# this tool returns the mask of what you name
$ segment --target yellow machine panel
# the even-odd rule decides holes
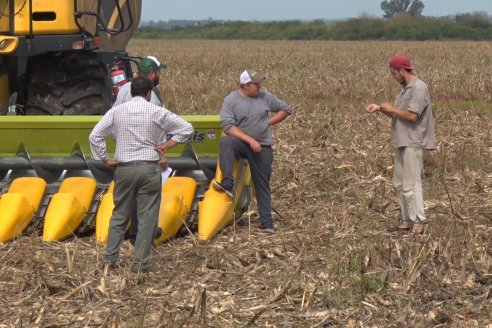
[[[185,177],[170,177],[163,186],[162,193],[158,225],[163,231],[162,236],[155,240],[153,244],[157,245],[175,236],[183,224],[191,208],[193,201],[197,184],[193,178]],[[96,218],[96,237],[98,242],[103,243],[107,242],[110,221],[114,207],[113,194],[114,186],[114,182],[111,182],[108,192],[104,195],[100,204]]]
[[[0,55],[7,55],[11,54],[16,51],[19,45],[19,41],[18,37],[12,36],[7,36],[1,35],[0,38]],[[1,93],[10,92],[9,88],[7,87],[8,88],[4,91]],[[4,76],[6,76],[7,77],[8,76],[4,74]]]
[[[205,192],[203,200],[199,202],[198,221],[198,240],[209,240],[215,236],[225,225],[235,218],[235,208],[240,200],[240,196],[247,185],[251,185],[251,176],[249,168],[244,160],[236,160],[234,168],[234,178],[235,182],[234,191],[234,199],[229,198],[224,192],[217,191],[213,188],[212,181],[207,192]],[[217,166],[216,177],[217,181],[221,181],[222,175],[219,164]]]
[[[10,186],[7,193],[3,195],[0,199],[0,242],[4,242],[12,239],[22,234],[22,233],[31,222],[38,209],[44,194],[46,186],[46,182],[42,179],[37,177],[22,177],[14,180]]]
[[[114,187],[114,181],[112,181],[109,186],[109,188],[102,198],[97,212],[96,219],[96,240],[101,243],[105,244],[107,241],[109,229],[109,224],[112,214],[114,207],[114,201],[113,197]]]
[[[199,202],[199,206],[198,235],[198,239],[207,241],[211,239],[229,222],[233,219],[233,214],[234,206],[233,202],[225,193],[214,190],[211,182],[209,190],[205,193],[203,201]]]
[[[37,35],[44,34],[73,34],[79,31],[74,19],[74,0],[37,0],[32,2],[32,33]],[[31,22],[29,14],[29,1],[15,1],[13,23],[14,28],[13,35],[30,35]],[[0,19],[0,33],[6,33],[10,32],[10,19],[7,14]],[[0,10],[4,13],[10,13],[10,1],[3,0],[0,5]]]
[[[177,234],[187,217],[192,205],[196,189],[197,183],[193,178],[187,177],[169,177],[163,187],[161,201],[158,226],[162,229],[163,233],[162,236],[154,241],[156,245],[175,236]]]
[[[61,240],[72,236],[83,220],[89,208],[96,189],[96,180],[91,178],[83,177],[72,177],[63,180],[59,190],[53,197],[48,207],[45,217],[43,233],[43,240],[48,241]]]

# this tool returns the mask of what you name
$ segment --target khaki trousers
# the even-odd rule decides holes
[[[401,210],[402,221],[409,224],[420,223],[427,221],[424,211],[424,207],[422,187],[421,176],[423,168],[423,161],[425,154],[425,150],[419,148],[404,147],[396,149],[395,156],[393,179],[394,186]]]

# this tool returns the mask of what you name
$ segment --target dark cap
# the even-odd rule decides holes
[[[243,71],[240,76],[240,83],[241,85],[246,84],[250,82],[255,83],[259,83],[263,80],[266,79],[255,70],[253,69],[246,69],[248,70]]]
[[[397,69],[414,70],[416,70],[415,69],[414,65],[413,67],[410,60],[407,56],[403,55],[395,55],[390,59],[389,63],[389,67]]]
[[[160,63],[155,56],[146,56],[148,57],[144,58],[139,62],[138,67],[139,71],[146,73],[147,73],[161,69],[165,69],[168,66],[164,63]]]

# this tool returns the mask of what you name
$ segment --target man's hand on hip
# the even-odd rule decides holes
[[[115,170],[116,169],[118,165],[118,161],[110,159],[104,161],[104,164],[111,169]]]

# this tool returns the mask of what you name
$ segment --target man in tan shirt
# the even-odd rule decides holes
[[[423,160],[426,150],[436,149],[436,144],[430,95],[426,84],[416,76],[414,72],[415,68],[408,57],[403,55],[392,56],[389,65],[389,69],[391,74],[400,85],[400,91],[397,95],[393,105],[389,103],[377,104],[370,104],[365,107],[365,111],[369,113],[380,112],[391,118],[391,142],[395,149],[395,160],[393,178],[394,185],[401,209],[402,219],[399,229],[410,230],[414,234],[422,233],[427,219],[424,212],[424,207],[421,178],[423,166]]]

